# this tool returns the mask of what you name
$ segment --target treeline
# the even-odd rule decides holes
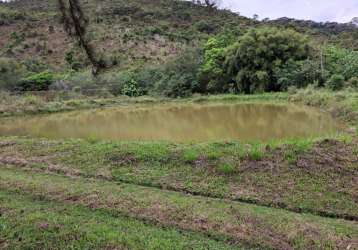
[[[58,74],[52,73],[46,69],[46,65],[39,65],[34,62],[27,62],[27,64],[20,64],[11,59],[0,58],[0,88],[9,91],[20,91],[58,89],[74,90],[79,91],[89,89],[104,88],[108,90],[109,94],[134,96],[145,95],[161,95],[171,97],[180,97],[189,96],[195,93],[209,94],[228,93],[253,93],[283,91],[313,85],[318,88],[329,88],[336,91],[345,88],[358,89],[358,51],[351,50],[328,44],[321,45],[294,30],[269,27],[251,28],[241,34],[227,32],[211,37],[201,48],[189,49],[179,57],[163,65],[145,66],[118,72],[113,71],[94,78],[88,71],[82,72],[76,72],[73,68],[70,73]],[[73,64],[73,58],[68,57],[68,62]]]

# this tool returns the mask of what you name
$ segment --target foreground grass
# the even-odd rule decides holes
[[[0,163],[17,168],[26,168],[35,171],[41,171],[108,180],[123,183],[128,183],[212,197],[228,199],[287,209],[298,212],[308,212],[324,216],[358,220],[357,186],[356,181],[358,177],[358,145],[355,138],[343,138],[332,140],[297,140],[285,143],[257,144],[242,144],[238,142],[191,144],[182,144],[146,142],[103,142],[79,140],[63,140],[59,141],[32,139],[10,138],[3,140],[0,149]]]
[[[80,205],[35,199],[33,196],[0,190],[0,249],[238,249],[239,246],[234,247],[226,243],[213,240],[197,233],[181,232],[175,229],[157,227],[141,221],[118,215],[115,216],[104,210],[93,210]]]
[[[340,245],[345,248],[354,244],[358,238],[358,226],[356,222],[351,222],[326,218],[304,214],[297,214],[283,210],[263,207],[241,203],[192,196],[174,192],[128,184],[118,185],[109,181],[93,180],[89,181],[82,178],[75,179],[61,176],[26,172],[0,167],[0,187],[7,192],[15,192],[45,201],[54,201],[66,204],[85,206],[95,211],[105,211],[114,216],[123,215],[166,227],[175,227],[183,230],[200,232],[218,240],[225,242],[248,244],[253,247],[279,249],[302,249],[313,248],[332,249]]]

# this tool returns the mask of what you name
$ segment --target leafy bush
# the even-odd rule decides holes
[[[17,85],[16,89],[22,91],[41,91],[48,90],[50,85],[52,84],[54,79],[54,75],[50,72],[49,71],[45,71],[40,73],[32,75],[26,78],[22,79],[18,85]]]
[[[280,89],[285,90],[293,86],[297,88],[307,87],[310,84],[319,83],[316,85],[322,85],[323,82],[322,75],[319,63],[315,61],[307,59],[302,61],[294,61],[290,60],[283,66],[276,69],[275,70],[274,74]]]
[[[347,83],[348,87],[350,87],[358,89],[358,77],[352,77]]]
[[[330,75],[339,74],[343,76],[346,81],[354,77],[357,77],[358,73],[358,51],[354,51],[334,46],[328,46],[325,51],[326,66],[328,71],[329,71]]]
[[[15,88],[15,87],[27,73],[26,68],[22,65],[16,62],[15,60],[7,58],[0,58],[0,89],[3,90],[11,90]]]
[[[169,63],[162,68],[158,76],[159,80],[155,83],[154,88],[154,93],[171,97],[184,97],[189,96],[193,93],[199,91],[198,76],[199,69],[201,62],[201,56],[200,51],[192,51],[190,50],[185,52],[182,56]]]
[[[124,85],[121,91],[122,93],[123,94],[131,97],[135,97],[141,95],[141,92],[138,86],[138,83],[133,79],[132,79]]]
[[[197,29],[200,32],[209,33],[209,34],[214,32],[216,30],[216,26],[212,24],[207,21],[203,20],[199,21],[195,24],[196,31]]]
[[[337,74],[333,74],[327,83],[329,88],[335,91],[340,90],[343,88],[345,81],[345,79],[343,75]]]
[[[39,59],[35,58],[27,58],[29,59],[25,59],[25,62],[24,60],[23,64],[29,72],[39,73],[45,71],[48,69],[48,65],[44,63]]]
[[[71,50],[72,51],[67,52],[65,55],[65,60],[69,66],[71,70],[77,71],[82,67],[81,63],[76,60],[75,57],[75,52]]]

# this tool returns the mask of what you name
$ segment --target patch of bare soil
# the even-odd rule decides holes
[[[115,153],[110,153],[112,154],[108,154],[106,158],[109,163],[114,166],[124,166],[133,165],[137,163],[138,161],[134,155],[130,153],[125,154]]]
[[[316,143],[311,151],[300,155],[296,164],[297,167],[304,169],[308,171],[331,172],[335,172],[341,174],[358,174],[358,168],[352,169],[346,167],[354,164],[358,164],[357,144],[352,143],[346,143],[336,140],[323,140],[323,141]]]
[[[60,165],[51,163],[48,159],[48,157],[33,157],[29,159],[26,159],[19,155],[14,154],[16,155],[9,155],[1,156],[0,154],[0,164],[13,166],[18,167],[24,169],[28,169],[33,171],[62,174],[68,177],[78,177],[82,175],[83,175],[83,173],[77,170]],[[41,164],[41,166],[33,167],[35,165],[39,165],[37,164]]]
[[[256,172],[258,171],[263,172],[267,172],[278,173],[280,169],[285,168],[289,165],[294,165],[294,166],[310,172],[322,172],[333,171],[342,174],[358,174],[358,168],[352,169],[346,167],[358,163],[358,141],[356,137],[352,143],[347,143],[331,139],[324,140],[316,143],[310,151],[302,153],[297,153],[297,160],[293,163],[289,164],[285,158],[285,154],[292,149],[291,146],[283,146],[272,150],[270,149],[266,150],[265,155],[268,155],[259,160],[252,160],[248,158],[244,159],[240,165],[239,173]]]

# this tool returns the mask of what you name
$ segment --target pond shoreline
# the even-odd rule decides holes
[[[227,102],[176,102],[124,105],[113,107],[107,107],[88,110],[79,110],[63,113],[22,116],[2,118],[3,122],[0,126],[0,136],[30,136],[39,138],[43,137],[51,139],[82,138],[82,139],[93,138],[100,140],[123,141],[137,140],[146,141],[168,141],[184,143],[193,143],[223,141],[239,141],[243,142],[254,141],[264,142],[292,138],[306,138],[327,136],[342,133],[343,125],[329,115],[315,108],[291,103],[253,102],[225,101]]]
[[[335,117],[350,123],[354,123],[358,118],[358,93],[354,93],[344,91],[340,92],[334,92],[323,90],[304,89],[293,93],[268,93],[252,95],[221,95],[197,96],[179,99],[163,98],[157,98],[148,96],[133,98],[128,97],[102,98],[89,97],[76,99],[51,101],[45,101],[36,96],[13,96],[3,93],[2,101],[0,103],[0,118],[5,117],[40,114],[47,114],[72,111],[77,110],[95,109],[96,108],[124,106],[140,104],[177,103],[196,103],[205,102],[209,103],[216,102],[245,102],[287,103],[302,104],[322,109],[329,112]]]

